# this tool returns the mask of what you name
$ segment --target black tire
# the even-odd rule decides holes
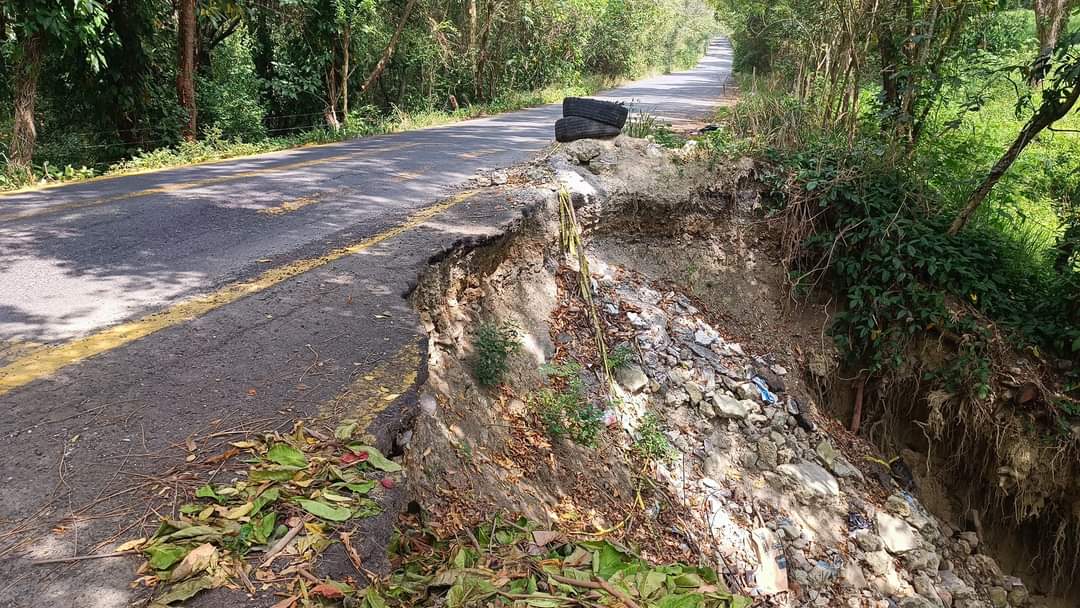
[[[618,103],[587,98],[568,97],[563,100],[563,117],[580,117],[589,119],[622,129],[625,125],[628,117],[628,107]]]
[[[597,139],[614,137],[622,133],[619,128],[583,117],[572,116],[557,120],[555,124],[555,131],[556,141],[565,143],[583,139]]]

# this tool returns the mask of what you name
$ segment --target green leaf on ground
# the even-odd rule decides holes
[[[202,486],[196,490],[195,495],[198,498],[209,498],[221,503],[223,498],[217,494],[211,486],[208,484]]]
[[[175,602],[183,601],[189,599],[201,591],[218,586],[214,578],[210,576],[204,576],[179,583],[173,586],[165,593],[157,598],[150,604],[148,608],[161,608]]]
[[[156,570],[166,570],[184,558],[191,549],[190,547],[186,547],[165,543],[160,543],[147,547],[144,551],[147,556],[150,567]]]
[[[352,517],[352,511],[344,507],[337,507],[320,502],[308,499],[296,498],[295,501],[304,509],[308,512],[316,516],[326,520],[340,522],[348,520]]]
[[[334,433],[335,438],[342,442],[349,440],[356,429],[358,425],[357,420],[346,419],[348,420],[343,420],[335,430]]]
[[[303,468],[307,466],[308,462],[304,454],[295,448],[287,444],[279,443],[270,448],[266,457],[271,461],[277,464],[285,466],[290,466]]]
[[[295,470],[275,469],[266,469],[264,470],[251,470],[248,475],[248,479],[253,482],[274,481],[282,482],[291,480],[295,474]]]
[[[357,454],[365,452],[368,454],[367,462],[377,469],[387,472],[395,472],[400,471],[402,467],[398,464],[388,459],[377,449],[371,446],[355,444],[348,446],[350,450]]]
[[[276,487],[272,487],[259,494],[253,501],[253,508],[249,515],[253,517],[259,513],[264,506],[276,502],[280,496],[280,490]]]
[[[343,486],[355,494],[367,495],[375,486],[375,481],[366,481],[359,483],[347,483]]]

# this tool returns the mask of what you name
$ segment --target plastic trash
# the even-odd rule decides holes
[[[759,376],[755,376],[750,380],[759,390],[762,400],[769,404],[775,404],[779,401],[777,396],[770,391],[767,382]]]

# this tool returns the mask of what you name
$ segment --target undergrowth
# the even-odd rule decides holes
[[[1080,361],[1080,275],[1074,265],[1053,265],[1051,255],[1033,255],[1030,244],[999,222],[979,220],[957,236],[946,234],[959,202],[928,183],[926,166],[891,149],[870,128],[853,138],[808,125],[806,110],[789,97],[766,94],[752,96],[728,115],[725,128],[710,137],[709,145],[721,155],[750,154],[763,160],[759,175],[765,186],[764,196],[771,212],[784,222],[785,252],[793,290],[798,294],[823,285],[841,296],[843,306],[833,319],[831,331],[850,368],[862,371],[868,379],[903,367],[913,341],[929,337],[945,344],[946,360],[927,376],[955,394],[982,399],[989,396],[993,364],[990,348],[998,330],[1011,345],[1055,366],[1059,360]]]
[[[481,324],[477,329],[473,342],[474,353],[472,369],[478,381],[482,386],[491,387],[500,384],[509,368],[509,356],[521,348],[521,342],[518,330],[514,325],[507,323],[500,325],[489,321]]]
[[[589,401],[581,378],[582,366],[574,361],[568,361],[563,363],[544,365],[541,370],[542,374],[549,378],[555,386],[543,388],[534,393],[531,398],[531,404],[548,433],[555,437],[568,437],[580,444],[590,447],[594,446],[603,428],[603,411]]]
[[[637,429],[637,436],[633,447],[634,451],[647,460],[654,461],[670,461],[677,453],[665,436],[662,430],[659,418],[653,413],[649,411],[642,419]]]

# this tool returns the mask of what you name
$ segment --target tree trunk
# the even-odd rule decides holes
[[[963,229],[992,189],[1011,166],[1018,156],[1039,133],[1067,114],[1076,103],[1080,92],[1080,83],[1076,83],[1059,99],[1045,98],[1036,114],[1031,118],[1009,148],[993,167],[979,187],[974,191],[963,208],[949,228],[948,234],[956,235]]]
[[[382,55],[374,68],[360,88],[361,93],[366,92],[373,83],[377,80],[388,64],[393,54],[402,32],[416,4],[417,0],[409,0],[404,9],[402,17],[395,30]]]
[[[336,55],[336,48],[331,53],[332,58],[331,63],[327,68],[325,79],[327,89],[326,104],[324,111],[324,118],[328,127],[335,131],[341,128],[341,122],[338,117],[336,109],[338,100],[340,96],[338,62]]]
[[[1033,7],[1035,14],[1036,33],[1040,44],[1040,55],[1049,55],[1056,45],[1061,32],[1063,31],[1068,20],[1070,9],[1076,0],[1033,0]]]
[[[37,93],[37,86],[45,43],[44,33],[38,31],[21,40],[19,56],[15,67],[14,88],[14,118],[9,163],[18,168],[29,168],[32,158],[36,141],[36,131],[34,119],[34,111]]]
[[[349,111],[348,88],[348,83],[350,71],[351,24],[346,24],[343,34],[342,44],[343,48],[341,72],[341,82],[340,86],[342,99],[342,110],[343,120],[347,120]]]
[[[178,61],[177,84],[178,100],[180,105],[187,113],[187,120],[182,129],[182,134],[185,140],[195,140],[197,124],[197,113],[195,95],[194,75],[195,71],[195,47],[196,23],[195,0],[179,0],[178,17]]]

